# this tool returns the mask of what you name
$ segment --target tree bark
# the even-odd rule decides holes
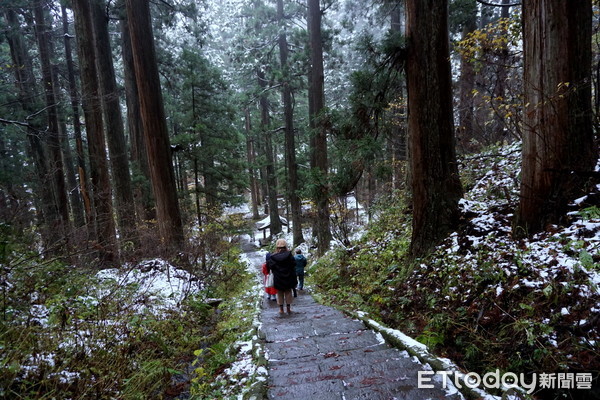
[[[318,242],[317,252],[321,255],[327,251],[331,240],[328,179],[328,159],[326,130],[322,115],[325,107],[324,88],[323,51],[321,29],[321,12],[319,0],[307,0],[308,12],[308,28],[311,66],[309,77],[309,96],[312,102],[312,112],[309,116],[311,129],[314,133],[314,137],[311,142],[313,146],[311,153],[311,165],[313,166],[315,183],[314,200],[317,211],[317,217],[313,229]]]
[[[114,184],[115,209],[122,243],[129,241],[137,242],[135,211],[132,187],[123,122],[120,106],[119,95],[116,82],[108,26],[108,17],[105,11],[106,5],[104,0],[92,0],[90,3],[93,22],[96,59],[99,81],[99,87],[102,100],[102,105],[112,176]]]
[[[586,173],[592,172],[599,153],[593,142],[591,94],[591,34],[592,8],[591,1],[567,2],[559,0],[525,0],[523,4],[525,90],[524,131],[523,142],[521,196],[514,232],[517,236],[531,235],[546,228],[548,224],[560,223],[564,219],[568,202],[583,192],[586,180]]]
[[[293,122],[293,113],[291,89],[290,74],[288,63],[288,56],[289,50],[285,30],[283,0],[277,0],[277,17],[279,24],[280,32],[278,40],[280,55],[280,60],[282,71],[282,98],[284,110],[285,151],[288,176],[289,194],[289,199],[291,211],[292,228],[293,236],[293,246],[297,246],[305,241],[302,233],[301,210],[301,203],[298,194],[298,167],[296,162],[294,129]]]
[[[148,162],[140,110],[139,95],[135,75],[135,70],[131,45],[131,40],[126,15],[120,20],[123,65],[124,69],[124,85],[126,97],[128,130],[130,139],[130,156],[134,173],[139,178],[134,182],[133,189],[135,194],[134,199],[136,203],[137,212],[136,213],[139,219],[147,221],[155,219],[156,215],[153,195],[151,187],[151,176]]]
[[[99,96],[99,88],[94,49],[93,26],[91,18],[91,9],[87,0],[74,0],[73,5],[82,89],[82,103],[85,119],[90,167],[90,176],[94,210],[92,214],[94,227],[89,230],[95,230],[96,246],[101,264],[117,260],[118,256],[112,206],[112,193],[107,159],[101,103]]]
[[[447,0],[407,0],[407,23],[408,55],[407,66],[410,148],[412,172],[413,212],[411,253],[414,258],[426,255],[450,230],[456,227],[459,218],[458,201],[462,195],[462,188],[459,179],[455,151],[448,32]]]
[[[178,201],[168,133],[157,65],[154,46],[149,4],[147,0],[126,0],[128,24],[130,31],[136,81],[139,93],[140,105],[140,112],[142,119],[147,155],[151,174],[153,190],[157,207],[157,219],[161,240],[167,252],[179,250],[184,241],[183,228]]]
[[[259,219],[259,214],[258,210],[259,202],[259,189],[256,175],[255,162],[256,164],[255,144],[252,132],[251,116],[249,111],[246,107],[245,112],[245,121],[246,143],[247,158],[250,183],[251,199],[251,204],[253,216],[254,219]]]

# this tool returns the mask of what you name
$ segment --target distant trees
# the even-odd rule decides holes
[[[190,45],[183,45],[181,51],[175,60],[175,65],[170,71],[179,78],[169,89],[169,112],[177,122],[173,129],[178,132],[171,143],[177,151],[177,178],[180,186],[187,186],[186,175],[194,182],[190,195],[194,198],[196,218],[200,227],[212,223],[214,218],[218,217],[224,204],[237,205],[243,200],[241,194],[248,184],[247,178],[243,172],[246,166],[243,154],[243,140],[240,130],[236,128],[236,110],[231,101],[230,89],[222,76],[220,71]],[[188,189],[179,187],[179,191],[183,192]]]
[[[14,9],[8,8],[4,12],[6,23],[6,36],[10,52],[10,62],[13,66],[8,70],[12,73],[16,88],[16,95],[14,99],[9,99],[20,105],[10,110],[13,116],[23,118],[22,125],[26,133],[27,143],[20,146],[26,146],[28,158],[33,162],[35,177],[31,183],[36,211],[37,225],[40,229],[44,246],[51,247],[57,239],[56,235],[52,235],[50,225],[57,220],[55,199],[52,194],[52,186],[45,184],[49,179],[47,161],[43,133],[45,126],[42,117],[39,112],[43,107],[39,99],[32,59],[27,51],[27,43],[20,22],[18,13]],[[4,132],[2,138],[2,151],[5,156],[13,153],[13,157],[3,157],[3,169],[2,174],[9,193],[2,191],[4,200],[10,196],[16,196],[13,186],[23,182],[13,182],[7,178],[14,175],[14,171],[19,165],[11,165],[6,161],[19,154],[18,142],[13,141],[13,149],[9,149],[10,139]],[[25,208],[25,204],[18,206],[18,202],[27,203],[27,199],[22,199],[24,193],[10,201],[5,200],[5,218],[10,221],[9,214],[14,215]],[[19,174],[21,179],[25,178],[26,174]]]
[[[270,222],[270,232],[272,236],[277,235],[282,232],[282,226],[279,214],[279,209],[277,197],[278,190],[275,167],[275,155],[273,149],[273,133],[270,127],[271,120],[270,113],[270,104],[267,89],[269,85],[267,79],[265,72],[259,67],[257,67],[256,74],[258,81],[258,86],[261,90],[259,97],[260,119],[260,127],[263,137],[265,160],[265,176],[267,200]]]
[[[294,130],[294,117],[292,99],[292,90],[291,71],[288,63],[289,53],[287,38],[287,24],[285,23],[284,6],[284,0],[277,0],[277,20],[280,30],[278,40],[280,58],[282,94],[282,99],[284,110],[285,154],[287,170],[288,190],[288,196],[291,210],[293,235],[293,243],[295,247],[304,242],[302,230],[301,211],[301,203],[298,191],[298,167],[296,161],[296,144]]]
[[[132,3],[134,18],[125,18],[114,9],[125,5],[75,0],[70,5],[74,12],[52,0],[37,0],[32,3],[8,2],[0,17],[0,25],[4,41],[0,41],[0,60],[10,69],[1,69],[2,82],[13,82],[14,93],[9,94],[5,86],[0,92],[2,133],[0,148],[3,158],[0,164],[0,201],[3,221],[25,224],[35,220],[45,254],[76,254],[88,261],[96,259],[101,266],[120,261],[121,255],[131,256],[142,247],[146,255],[155,254],[160,247],[167,252],[181,249],[183,245],[183,225],[178,196],[187,192],[190,163],[181,157],[176,160],[179,171],[176,185],[159,74],[155,54],[146,52],[148,39],[152,38],[150,13],[147,2]],[[173,135],[196,134],[196,139],[178,138],[175,143],[200,143],[193,155],[202,162],[199,185],[204,187],[202,200],[208,208],[216,208],[239,197],[245,180],[236,178],[242,167],[239,149],[242,138],[236,132],[234,113],[223,98],[229,94],[207,66],[212,76],[197,85],[192,81],[190,104],[197,118],[187,120],[184,112],[169,115]],[[183,83],[166,87],[171,109],[182,108],[177,98],[188,82],[186,72],[179,68],[173,68],[173,77]],[[196,7],[185,0],[172,9],[179,17],[197,21]],[[124,84],[127,94],[127,138],[125,133],[119,84]],[[198,44],[203,34],[200,23],[194,23],[194,39]],[[112,50],[120,39],[122,46],[123,62],[113,62],[120,54]],[[162,29],[173,17],[162,19],[155,15],[156,27]],[[145,188],[152,168],[153,197]],[[160,54],[167,59],[180,51],[179,47]],[[64,107],[63,89],[69,95],[70,107]],[[144,241],[138,241],[138,226],[144,230]],[[214,89],[219,95],[212,98],[203,95]],[[23,191],[14,190],[18,175]],[[157,246],[151,235],[160,238],[163,246]],[[74,16],[75,35],[68,29]],[[123,74],[114,70],[114,65],[124,66]],[[77,44],[77,55],[72,54],[73,38]],[[79,110],[83,110],[85,123],[81,124]],[[122,17],[121,29],[113,22]],[[16,168],[24,168],[23,174],[15,174]],[[159,228],[157,234],[151,231],[155,223]],[[73,144],[75,148],[75,160],[71,154]],[[130,153],[133,166],[128,165]]]
[[[304,149],[306,125],[295,123],[306,116],[304,103],[307,95],[298,89],[305,88],[305,77],[307,69],[306,54],[298,50],[307,42],[296,27],[306,15],[306,10],[293,2],[276,0],[272,2],[264,1],[247,1],[241,14],[246,16],[235,40],[234,67],[238,68],[237,75],[244,78],[238,82],[245,94],[243,109],[247,111],[244,118],[246,128],[250,181],[258,180],[252,186],[254,203],[266,204],[265,212],[271,218],[270,235],[277,235],[284,231],[278,216],[284,212],[291,215],[294,246],[304,242],[302,231],[301,197],[307,197],[306,178],[299,173],[298,157],[306,158]],[[259,209],[257,204],[252,207]]]
[[[457,145],[459,152],[466,153],[476,151],[493,144],[518,138],[520,133],[523,73],[522,66],[522,51],[517,47],[521,39],[520,29],[520,18],[514,3],[509,0],[504,0],[493,3],[501,7],[490,6],[488,1],[484,6],[475,0],[454,0],[449,7],[452,14],[450,30],[456,35],[460,34],[461,38],[456,44],[457,55],[460,61],[459,76],[457,83],[458,95]]]
[[[49,155],[50,183],[54,197],[54,204],[56,208],[56,224],[54,228],[62,238],[68,239],[70,227],[69,218],[69,203],[67,197],[67,191],[65,179],[61,140],[58,111],[57,86],[58,84],[54,78],[52,62],[54,48],[50,34],[51,30],[47,19],[46,0],[35,0],[33,11],[35,22],[35,32],[37,40],[41,65],[43,88],[45,94],[47,122],[46,142]]]

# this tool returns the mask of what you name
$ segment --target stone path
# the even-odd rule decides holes
[[[361,321],[351,319],[335,309],[318,304],[306,291],[299,291],[292,307],[293,314],[280,316],[278,307],[275,301],[264,299],[262,314],[262,336],[264,340],[269,373],[267,399],[320,400],[349,399],[443,399],[452,400],[463,399],[462,395],[441,389],[441,383],[437,382],[435,389],[417,389],[417,372],[427,368],[407,353],[389,346],[379,334],[366,328]]]

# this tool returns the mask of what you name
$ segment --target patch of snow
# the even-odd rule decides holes
[[[496,289],[496,297],[499,297],[504,291],[503,287],[499,286],[497,286]]]
[[[181,305],[182,301],[188,296],[201,290],[202,286],[194,276],[188,272],[174,267],[165,261],[158,259],[154,259],[143,263],[135,267],[124,268],[120,269],[108,269],[98,272],[97,276],[101,281],[112,280],[116,282],[121,286],[136,285],[136,297],[138,301],[133,301],[141,312],[146,306],[144,298],[148,298],[152,300],[152,307],[167,309],[173,309]]]
[[[250,213],[250,211],[249,204],[245,203],[239,206],[234,206],[226,207],[223,212],[223,213],[227,215],[238,214],[243,214],[245,215]]]
[[[270,216],[267,216],[267,217],[257,222],[256,225],[257,229],[262,230],[267,229],[270,225],[271,221]],[[287,219],[281,216],[279,216],[280,220],[282,224],[287,225],[288,223]]]
[[[46,306],[38,304],[33,304],[30,308],[31,322],[35,322],[43,327],[48,327],[48,319],[50,312]]]

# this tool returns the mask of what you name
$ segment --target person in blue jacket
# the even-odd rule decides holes
[[[300,249],[297,249],[294,257],[295,261],[295,269],[297,278],[299,283],[298,288],[299,290],[303,290],[304,282],[305,268],[307,264],[307,260]]]

